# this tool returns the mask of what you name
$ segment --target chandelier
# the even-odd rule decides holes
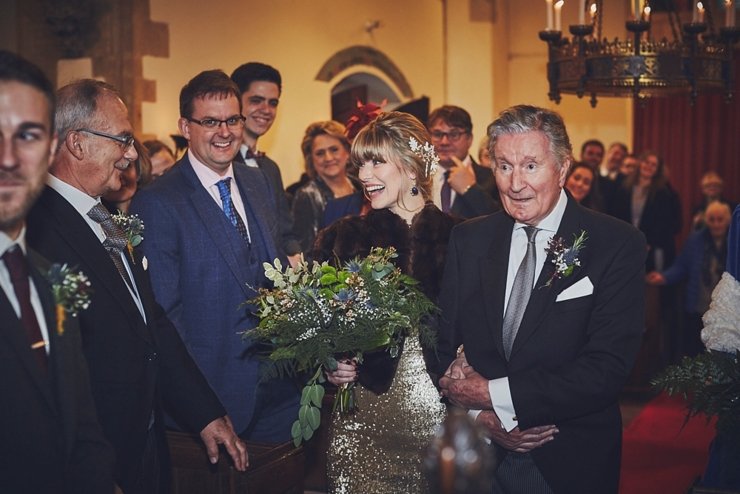
[[[561,29],[561,10],[565,0],[547,0],[547,29],[538,33],[539,37],[548,44],[547,76],[549,83],[548,99],[560,103],[561,93],[575,94],[580,98],[589,93],[592,108],[596,106],[597,95],[641,98],[679,94],[688,94],[693,102],[700,92],[723,91],[728,102],[733,96],[733,47],[740,39],[740,30],[735,25],[735,13],[733,0],[721,0],[724,12],[724,25],[716,30],[713,22],[718,17],[713,5],[717,0],[693,2],[692,21],[677,28],[681,23],[673,0],[660,2],[667,10],[674,39],[653,40],[651,36],[651,8],[650,1],[638,0],[631,2],[632,16],[625,24],[630,36],[625,40],[602,38],[603,0],[579,0],[579,23],[569,26],[570,38],[563,36]]]

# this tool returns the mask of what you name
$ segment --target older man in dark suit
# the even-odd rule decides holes
[[[640,347],[644,314],[644,262],[646,250],[644,237],[628,224],[578,206],[562,189],[570,162],[571,146],[561,117],[549,110],[528,106],[516,106],[505,111],[489,127],[495,176],[505,211],[467,222],[453,230],[441,295],[442,319],[439,350],[445,375],[440,381],[444,394],[455,404],[469,409],[486,426],[499,454],[495,491],[509,493],[616,493],[618,488],[621,442],[621,419],[617,399]]]
[[[267,286],[263,265],[279,256],[275,241],[281,234],[273,193],[260,168],[231,164],[241,144],[244,121],[239,89],[221,70],[208,70],[197,75],[181,89],[179,129],[189,144],[188,152],[167,174],[136,195],[130,208],[148,224],[147,237],[142,245],[149,262],[155,293],[180,333],[194,358],[217,393],[234,422],[235,430],[244,438],[259,442],[276,443],[290,440],[290,427],[298,411],[299,389],[294,383],[278,380],[260,383],[259,361],[248,353],[248,345],[239,334],[257,324],[252,308],[243,303],[256,295],[256,289]]]
[[[104,433],[116,450],[116,481],[126,494],[167,492],[169,480],[168,459],[162,415],[163,406],[180,417],[190,430],[199,431],[213,463],[217,462],[219,442],[225,445],[239,470],[246,468],[246,447],[235,434],[223,407],[188,353],[176,330],[154,298],[146,270],[148,261],[126,241],[132,232],[123,231],[100,204],[101,195],[121,187],[121,174],[137,157],[127,110],[116,90],[108,84],[93,80],[81,80],[59,89],[55,119],[60,145],[52,165],[47,187],[29,216],[29,243],[51,260],[77,266],[87,274],[94,288],[90,308],[80,315],[83,348],[90,371],[93,394]]]
[[[25,245],[25,216],[41,192],[56,142],[53,126],[54,94],[51,84],[37,67],[14,54],[0,50],[0,322],[0,398],[3,402],[0,412],[0,491],[17,493],[113,493],[113,450],[104,438],[96,418],[87,370],[81,348],[77,320],[66,312],[67,307],[54,298],[51,283],[41,274],[49,272],[50,264]]]

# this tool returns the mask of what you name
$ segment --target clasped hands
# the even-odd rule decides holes
[[[520,453],[526,453],[553,440],[559,431],[555,425],[536,426],[522,431],[517,427],[507,432],[493,409],[487,380],[469,365],[463,353],[452,362],[439,382],[442,396],[447,397],[454,405],[467,409],[473,409],[482,410],[476,419],[477,423],[482,424],[486,429],[491,440],[500,446],[508,450]]]

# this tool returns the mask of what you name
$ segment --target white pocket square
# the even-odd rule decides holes
[[[583,297],[593,293],[593,285],[589,278],[585,277],[564,290],[557,296],[556,301],[557,302]]]

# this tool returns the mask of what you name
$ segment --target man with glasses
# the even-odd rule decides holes
[[[78,316],[82,334],[83,348],[90,371],[93,395],[104,434],[114,447],[116,455],[116,481],[125,494],[168,492],[169,476],[168,452],[165,440],[162,407],[176,414],[190,430],[200,431],[212,462],[218,461],[218,443],[224,444],[239,471],[246,469],[246,447],[235,434],[223,407],[189,354],[175,328],[155,300],[146,271],[149,263],[129,241],[133,233],[116,223],[100,202],[100,197],[121,187],[121,175],[138,156],[133,144],[133,132],[126,107],[115,88],[103,82],[87,79],[65,86],[58,91],[55,119],[59,142],[45,190],[29,216],[28,243],[51,260],[81,269],[90,279],[92,290],[90,307]],[[153,227],[146,225],[145,238]]]
[[[280,226],[267,180],[259,168],[231,164],[242,143],[244,120],[239,89],[223,71],[210,69],[196,76],[181,89],[179,129],[190,145],[188,151],[173,169],[135,196],[130,209],[147,224],[146,238],[142,245],[148,259],[155,294],[182,336],[191,353],[224,404],[240,436],[253,441],[275,443],[289,441],[291,426],[298,408],[299,392],[294,384],[278,380],[261,383],[258,360],[249,353],[249,346],[239,335],[259,323],[253,314],[254,308],[243,303],[255,296],[259,287],[268,287],[262,265],[280,257],[274,239],[279,238]]]
[[[471,116],[461,107],[447,105],[433,110],[428,119],[428,126],[435,149],[440,158],[441,169],[434,175],[432,196],[434,203],[443,211],[464,218],[469,218],[489,214],[499,209],[497,202],[498,195],[491,169],[478,165],[468,153],[473,141]]]

